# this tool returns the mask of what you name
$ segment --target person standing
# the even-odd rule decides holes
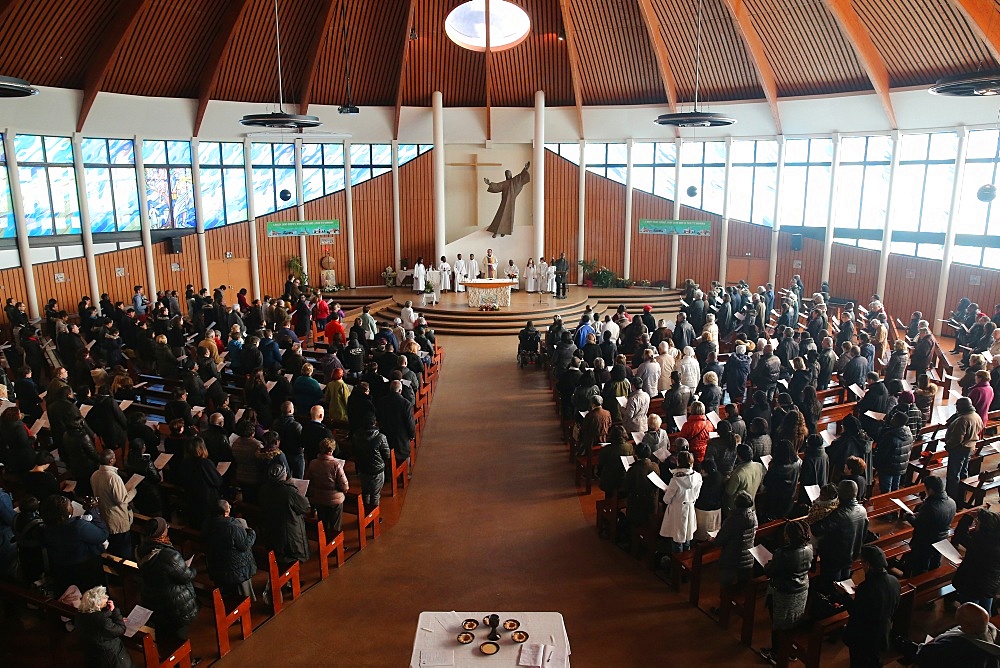
[[[442,293],[447,292],[452,289],[451,278],[452,267],[447,261],[446,256],[442,255],[438,266],[438,270],[440,273],[440,289]]]
[[[107,449],[100,453],[100,468],[91,475],[90,484],[94,494],[98,499],[101,514],[107,524],[109,533],[109,552],[122,558],[132,559],[130,532],[133,516],[129,505],[136,493],[135,489],[127,490],[115,466],[116,462],[115,450]]]
[[[823,594],[833,594],[835,582],[849,579],[853,562],[860,554],[868,526],[867,511],[857,501],[858,486],[853,480],[841,480],[838,486],[838,506],[835,511],[812,525],[812,531],[818,538],[818,554],[820,559],[819,585]]]
[[[199,606],[192,583],[196,574],[195,570],[188,566],[179,550],[171,544],[167,529],[167,523],[161,516],[150,519],[150,532],[148,537],[140,546],[137,552],[140,581],[140,604],[154,612],[151,621],[156,631],[157,640],[167,651],[172,650],[188,639],[190,626],[197,616]]]
[[[702,475],[693,470],[693,458],[690,452],[682,451],[677,454],[677,467],[671,471],[670,482],[662,498],[666,507],[659,535],[672,541],[672,551],[676,553],[687,551],[698,527],[695,504],[699,497],[702,485]]]
[[[559,259],[555,261],[556,294],[557,298],[566,298],[567,294],[567,283],[569,267],[569,263],[564,252],[562,252]]]
[[[413,269],[413,291],[417,293],[423,293],[425,289],[426,268],[422,257],[418,257],[417,261]]]
[[[964,396],[956,401],[956,413],[948,420],[945,438],[945,449],[948,453],[947,474],[947,495],[956,500],[961,500],[961,480],[968,476],[968,463],[974,448],[983,431],[983,423],[970,399]]]
[[[224,597],[249,597],[256,600],[250,580],[257,570],[252,550],[256,537],[255,531],[248,527],[244,519],[230,517],[231,506],[227,500],[220,500],[209,510],[210,516],[203,530],[205,552],[209,576],[214,584],[219,587]]]
[[[402,382],[394,379],[390,384],[389,393],[377,401],[375,405],[375,410],[380,428],[391,444],[396,456],[397,464],[401,465],[403,460],[409,460],[411,449],[411,441],[415,436],[415,424],[412,405],[402,395]]]
[[[853,600],[848,601],[846,606],[850,614],[844,633],[844,641],[850,651],[850,666],[859,668],[882,665],[881,652],[888,648],[892,621],[900,600],[900,584],[896,577],[887,572],[887,560],[883,551],[875,545],[867,545],[860,549],[861,564],[866,578],[857,588]]]
[[[468,271],[467,276],[469,280],[477,280],[479,277],[480,271],[478,262],[475,258],[475,254],[470,254],[469,258],[468,267]]]
[[[916,509],[916,513],[908,513],[905,518],[914,528],[910,543],[910,550],[907,556],[908,576],[912,577],[940,567],[941,555],[932,545],[947,538],[952,521],[956,514],[956,502],[945,493],[945,482],[941,477],[929,476],[924,479],[926,498]]]
[[[310,462],[305,474],[305,479],[310,480],[307,496],[315,509],[318,517],[323,523],[328,541],[341,532],[342,513],[345,494],[349,489],[348,481],[341,461],[333,457],[336,444],[333,438],[327,438],[320,443],[318,456]]]
[[[83,642],[86,659],[85,665],[89,667],[112,668],[130,668],[134,665],[122,640],[126,627],[122,614],[109,597],[105,587],[98,586],[83,592],[76,618],[76,627]]]
[[[550,263],[546,265],[545,273],[543,274],[544,286],[543,292],[551,294],[556,294],[556,262],[555,258],[552,258]]]
[[[466,263],[463,259],[461,253],[459,253],[453,267],[455,290],[457,292],[466,292],[464,281],[468,279],[468,271]]]
[[[273,461],[269,467],[259,491],[260,523],[261,534],[267,549],[273,550],[279,570],[285,570],[297,561],[304,562],[309,559],[309,546],[305,530],[304,515],[310,511],[310,504],[289,479],[288,470],[280,461]]]
[[[375,414],[366,415],[364,426],[354,431],[352,438],[354,447],[356,467],[360,479],[362,499],[366,513],[370,513],[379,505],[380,493],[384,483],[384,472],[386,464],[390,461],[390,451],[387,438],[377,428]],[[353,396],[361,394],[356,392]]]
[[[774,664],[776,656],[785,656],[778,651],[786,634],[796,628],[804,617],[809,590],[809,571],[814,557],[810,541],[809,525],[804,520],[790,520],[784,527],[785,546],[775,549],[772,558],[764,568],[765,575],[769,577],[767,599],[772,621],[772,647],[760,649],[761,656]]]
[[[487,253],[484,259],[484,263],[486,270],[485,278],[490,279],[495,279],[499,277],[498,270],[498,261],[496,257],[492,255],[492,249],[487,249]]]
[[[538,291],[538,268],[535,264],[533,258],[529,258],[525,268],[525,289],[527,293],[533,293]]]

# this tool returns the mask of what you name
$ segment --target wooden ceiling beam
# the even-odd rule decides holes
[[[995,61],[1000,62],[1000,13],[993,0],[949,0],[953,7],[963,14],[969,22],[970,26],[990,52]]]
[[[150,4],[152,0],[123,0],[116,12],[115,17],[108,29],[102,36],[101,42],[90,63],[86,74],[80,111],[77,126],[77,132],[82,132],[86,120],[116,55],[117,51],[131,33],[138,17]]]
[[[824,4],[837,21],[841,29],[850,42],[858,58],[866,72],[880,101],[892,129],[897,129],[897,124],[890,97],[890,82],[884,59],[877,49],[868,30],[858,15],[850,0],[824,0]]]
[[[570,66],[572,84],[578,121],[579,139],[585,139],[582,107],[582,88],[579,56],[576,46],[576,34],[573,26],[571,0],[559,0],[559,4]]]
[[[649,38],[654,48],[660,73],[669,107],[671,113],[677,113],[677,103],[676,82],[670,64],[669,55],[662,34],[661,24],[653,6],[652,0],[638,0],[639,5]]]
[[[763,91],[772,115],[777,134],[782,134],[780,114],[778,107],[778,94],[775,74],[767,59],[764,44],[759,34],[754,27],[744,0],[725,0],[725,4],[729,11],[743,40],[755,69],[759,83]]]
[[[229,0],[228,7],[220,23],[215,39],[211,45],[199,85],[199,97],[194,126],[194,136],[198,136],[209,102],[217,84],[222,60],[228,50],[245,10],[250,6],[250,0]]]
[[[307,52],[306,66],[301,84],[299,96],[299,113],[303,115],[307,114],[311,100],[315,77],[318,67],[322,48],[329,34],[337,3],[336,0],[326,0],[326,6],[319,29],[312,33]]]
[[[407,13],[407,20],[405,25],[403,38],[404,42],[399,69],[396,100],[395,104],[393,128],[393,139],[398,141],[399,135],[399,130],[401,109],[403,96],[403,89],[407,66],[412,31],[414,26],[414,20],[416,0],[407,0],[408,4]]]

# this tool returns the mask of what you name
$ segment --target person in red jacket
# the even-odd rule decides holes
[[[705,417],[705,405],[699,401],[695,401],[690,405],[686,422],[676,436],[687,439],[690,445],[690,451],[694,456],[696,464],[700,464],[705,456],[710,435],[713,430],[712,423]]]
[[[320,296],[318,295],[313,297],[314,303],[312,311],[313,318],[316,324],[317,329],[324,329],[330,316],[330,305]]]
[[[346,331],[338,314],[333,313],[330,318],[325,327],[324,336],[328,346],[341,345],[346,345]]]

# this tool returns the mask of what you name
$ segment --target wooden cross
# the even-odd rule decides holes
[[[480,191],[480,185],[481,181],[479,168],[488,166],[491,167],[495,166],[502,167],[502,163],[491,163],[479,162],[479,155],[474,153],[471,157],[471,162],[459,163],[447,163],[447,166],[466,167],[473,167],[475,172],[474,177],[475,182],[474,186],[476,194],[475,201],[475,225],[478,227],[480,223],[479,209]]]

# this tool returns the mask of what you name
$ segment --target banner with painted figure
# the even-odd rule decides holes
[[[639,224],[639,234],[675,235],[686,236],[711,236],[711,221],[703,221],[663,220],[640,219]]]

